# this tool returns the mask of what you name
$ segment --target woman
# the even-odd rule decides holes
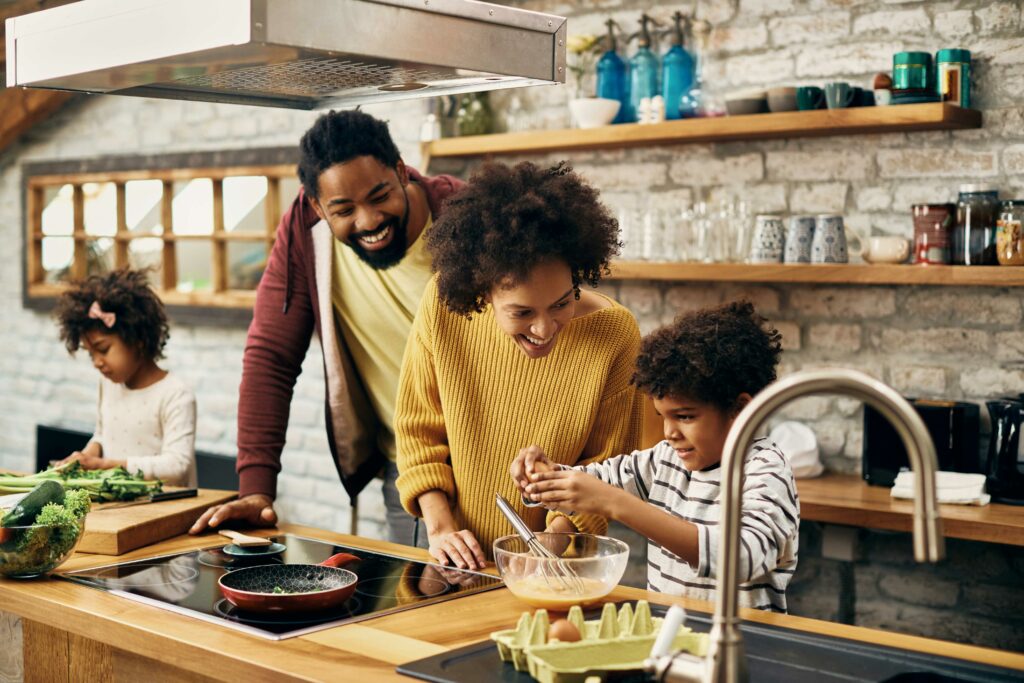
[[[603,295],[579,289],[584,282],[595,286],[619,247],[617,223],[598,199],[597,192],[564,164],[548,170],[524,162],[513,167],[487,163],[447,205],[444,214],[425,235],[436,275],[426,289],[404,355],[395,417],[399,475],[396,484],[405,509],[424,520],[431,554],[438,562],[471,569],[483,567],[494,539],[512,531],[493,503],[495,491],[509,499],[532,529],[603,533],[606,521],[591,515],[544,514],[543,508],[525,507],[506,471],[521,448],[536,443],[557,463],[585,464],[636,448],[642,425],[643,399],[629,383],[640,340],[636,321],[626,309]]]

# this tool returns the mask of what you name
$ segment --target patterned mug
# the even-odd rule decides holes
[[[782,261],[783,249],[785,238],[785,232],[781,217],[776,215],[757,215],[751,245],[749,263],[778,263]]]
[[[788,230],[786,234],[784,252],[784,263],[811,263],[811,247],[815,226],[815,217],[810,215],[798,215],[790,217]]]
[[[825,263],[848,263],[847,245],[842,215],[821,214],[816,217],[814,234],[811,245],[811,262],[820,264]]]

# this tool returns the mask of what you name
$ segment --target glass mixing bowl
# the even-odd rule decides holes
[[[587,605],[597,603],[615,588],[625,572],[629,554],[629,546],[620,540],[590,534],[536,533],[537,540],[555,555],[557,559],[539,557],[530,551],[525,542],[517,535],[504,536],[494,541],[493,547],[495,563],[507,587],[517,598],[535,608],[542,608],[554,611],[566,611],[573,605]]]
[[[0,577],[15,578],[33,578],[41,576],[61,565],[74,551],[84,534],[86,520],[82,519],[76,525],[77,529],[71,529],[66,526],[55,526],[35,525],[0,528]]]

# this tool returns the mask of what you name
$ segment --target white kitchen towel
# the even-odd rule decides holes
[[[990,495],[985,492],[985,475],[940,471],[936,473],[937,498],[939,503],[961,504],[982,506],[990,503]],[[893,498],[914,499],[914,475],[913,471],[902,471],[897,476],[890,493]]]
[[[0,496],[0,509],[8,509],[12,508],[23,498],[28,494],[26,493],[19,493],[17,494],[12,494]]]

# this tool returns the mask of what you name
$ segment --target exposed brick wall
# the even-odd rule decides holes
[[[893,51],[963,46],[974,52],[975,104],[985,112],[982,130],[643,148],[572,154],[573,163],[617,205],[678,206],[684,202],[741,195],[761,210],[787,213],[837,211],[858,231],[911,236],[910,204],[954,200],[960,181],[984,181],[999,185],[1005,197],[1024,197],[1024,47],[1021,2],[982,0],[701,0],[698,14],[715,24],[709,85],[723,93],[735,88],[850,80],[864,85],[874,72],[889,69]],[[780,286],[630,282],[605,286],[635,313],[645,332],[672,319],[677,313],[740,296],[750,297],[784,334],[783,372],[834,364],[861,369],[911,394],[973,399],[1024,390],[1024,341],[1021,291],[995,288]],[[30,468],[34,450],[33,424],[43,422],[89,428],[94,417],[96,375],[84,358],[64,360],[50,318],[21,308],[22,224],[21,163],[111,155],[294,145],[316,115],[308,112],[98,96],[73,105],[0,156],[0,322],[0,430],[0,467]],[[934,571],[912,567],[909,540],[902,536],[890,552],[869,539],[855,567],[817,558],[809,540],[794,586],[794,612],[834,619],[837,576],[854,577],[857,598],[850,607],[857,623],[1021,649],[999,626],[1020,613],[1020,598],[1000,599],[1024,569],[1018,551],[995,545],[950,543],[950,562]],[[278,504],[285,519],[347,531],[348,505],[326,452],[319,352],[314,344],[296,388]],[[198,448],[234,454],[236,390],[240,375],[244,330],[175,324],[166,364],[196,386],[200,410]],[[829,469],[851,473],[859,470],[861,409],[856,401],[816,396],[787,407],[785,416],[807,421],[817,431]],[[656,3],[627,0],[531,0],[517,5],[571,16],[570,33],[598,32],[609,15],[630,31],[644,8],[665,22],[674,10],[692,11],[694,3]],[[425,106],[416,100],[367,109],[387,119],[408,162],[419,164],[417,137]],[[548,87],[517,92],[539,125],[555,128],[567,125],[567,88]],[[382,534],[380,496],[372,491],[361,499],[362,534]],[[918,580],[944,587],[946,595],[933,605],[901,586]],[[448,160],[431,168],[465,174],[471,165]],[[496,112],[513,93],[493,94]],[[564,156],[553,154],[530,158],[548,163]]]

